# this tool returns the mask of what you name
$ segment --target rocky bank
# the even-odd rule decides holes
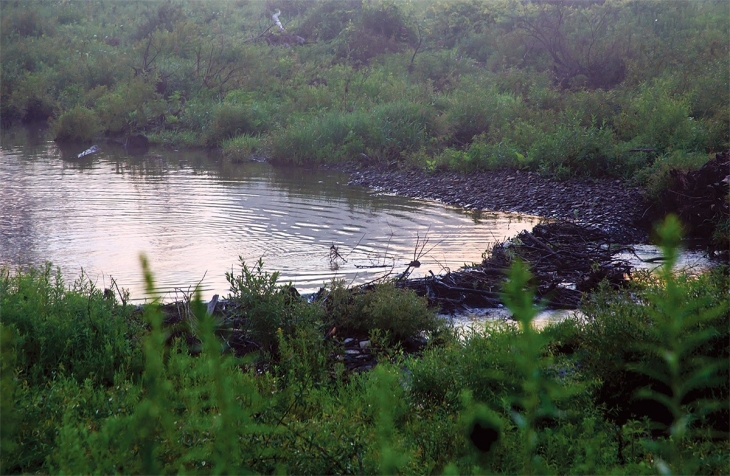
[[[440,171],[429,173],[416,169],[404,169],[375,166],[360,167],[352,165],[343,169],[350,174],[350,184],[370,187],[378,191],[411,197],[437,200],[447,204],[472,209],[513,212],[574,221],[578,224],[596,228],[609,234],[616,243],[643,243],[648,240],[646,211],[649,207],[642,195],[640,188],[628,186],[623,180],[583,179],[558,181],[543,177],[536,173],[517,170],[502,170],[464,174],[455,172]]]

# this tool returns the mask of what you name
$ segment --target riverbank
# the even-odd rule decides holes
[[[625,181],[613,179],[577,179],[562,181],[546,178],[536,173],[517,170],[501,170],[477,172],[466,174],[450,171],[440,171],[428,173],[420,169],[393,169],[381,166],[363,166],[351,164],[337,168],[351,174],[349,184],[369,187],[382,192],[417,198],[433,199],[448,204],[471,209],[522,213],[556,219],[570,220],[582,225],[597,228],[609,235],[614,242],[625,244],[647,243],[649,223],[643,222],[648,205],[643,196],[641,188],[629,186]]]

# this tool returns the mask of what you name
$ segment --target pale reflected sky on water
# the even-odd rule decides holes
[[[419,273],[438,272],[478,261],[486,248],[537,223],[536,218],[462,210],[433,202],[374,194],[366,188],[347,186],[347,176],[334,172],[276,168],[261,163],[233,164],[199,151],[152,150],[140,157],[129,156],[121,147],[100,143],[101,152],[81,159],[74,158],[85,146],[60,148],[41,134],[34,136],[24,129],[3,131],[0,158],[0,265],[15,267],[51,261],[62,269],[68,281],[73,281],[82,269],[101,286],[109,286],[112,275],[120,286],[130,290],[134,299],[145,297],[139,261],[140,252],[148,256],[160,291],[171,299],[175,288],[187,290],[202,281],[204,300],[215,294],[228,295],[225,272],[238,269],[238,255],[250,265],[262,257],[267,271],[280,271],[282,281],[292,281],[301,292],[311,292],[336,277],[352,284],[370,281],[392,268],[399,273],[413,257],[417,240],[428,239]],[[329,253],[333,244],[347,261],[339,261],[339,270],[330,266]],[[388,268],[371,268],[384,263]]]

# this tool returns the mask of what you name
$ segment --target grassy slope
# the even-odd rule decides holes
[[[433,170],[440,167],[468,170],[505,167],[529,168],[560,177],[579,175],[634,177],[659,189],[669,167],[695,168],[705,162],[709,153],[728,147],[728,6],[722,1],[674,2],[616,0],[559,4],[500,1],[287,1],[277,4],[254,1],[158,2],[23,2],[2,4],[2,117],[5,122],[49,117],[62,140],[88,140],[99,135],[120,136],[143,132],[162,144],[220,147],[228,157],[239,160],[258,153],[278,162],[299,164],[347,160],[388,161]],[[275,8],[281,8],[286,31],[270,28]],[[306,44],[296,45],[298,35]]]

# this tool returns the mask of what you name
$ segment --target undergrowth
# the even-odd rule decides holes
[[[218,323],[196,296],[191,304],[201,349],[191,353],[182,339],[170,339],[157,303],[138,309],[103,293],[84,277],[68,287],[51,266],[23,271],[3,270],[0,279],[2,366],[0,472],[5,473],[293,473],[298,474],[449,473],[727,474],[730,470],[728,434],[728,269],[719,267],[696,278],[672,273],[679,225],[669,220],[661,230],[667,260],[660,274],[639,276],[625,292],[606,288],[585,299],[583,315],[538,331],[531,323],[536,313],[527,267],[518,263],[511,269],[503,297],[515,317],[516,325],[496,324],[465,334],[434,325],[433,316],[418,298],[386,284],[368,293],[354,293],[334,285],[324,302],[308,303],[257,264],[250,268],[242,262],[241,275],[229,275],[232,296],[247,338],[261,342],[261,355],[239,358],[223,351],[216,327]],[[332,356],[331,325],[389,334],[389,346],[414,333],[428,337],[431,344],[417,356],[390,351],[370,373],[348,373]],[[143,259],[149,293],[155,293],[152,273]],[[251,365],[251,358],[268,360],[267,366]],[[402,315],[414,320],[397,324]]]

